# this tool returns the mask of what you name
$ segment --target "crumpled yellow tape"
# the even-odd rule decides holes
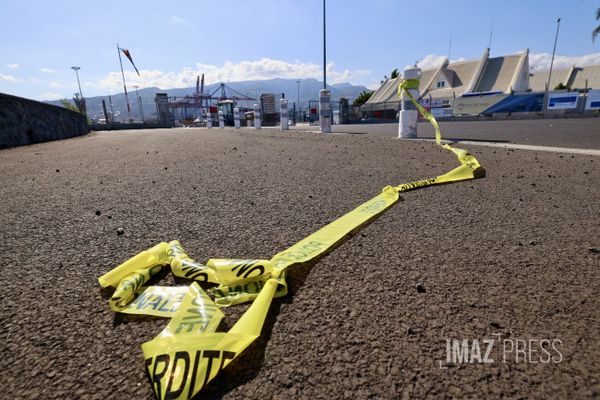
[[[169,318],[173,317],[183,301],[188,292],[188,288],[184,286],[152,286],[146,287],[142,286],[136,291],[132,301],[124,305],[118,304],[114,304],[112,298],[109,302],[112,310],[117,312],[138,315],[152,315],[152,316]]]
[[[440,176],[384,188],[380,194],[268,260],[211,259],[204,266],[192,260],[177,241],[162,243],[141,253],[99,278],[100,285],[118,287],[109,303],[115,311],[125,312],[129,308],[137,308],[142,314],[149,303],[148,297],[141,297],[155,288],[142,286],[162,267],[169,264],[174,274],[181,277],[219,284],[208,291],[215,297],[214,302],[196,282],[186,288],[182,299],[182,289],[173,292],[179,299],[160,298],[176,308],[163,307],[163,316],[171,317],[169,324],[158,336],[142,345],[146,368],[157,399],[188,399],[196,394],[260,335],[268,311],[273,298],[287,293],[286,270],[289,266],[307,262],[323,254],[346,236],[383,212],[401,199],[398,193],[423,187],[483,177],[486,173],[477,160],[465,150],[441,144],[441,134],[436,119],[416,101],[407,89],[418,87],[418,80],[405,80],[399,86],[399,93],[404,90],[423,116],[433,124],[436,132],[436,143],[457,155],[460,166]],[[218,306],[235,304],[252,300],[252,304],[233,327],[227,332],[215,332],[223,316]],[[155,301],[150,307],[159,307]],[[147,314],[151,314],[152,310],[145,310]]]

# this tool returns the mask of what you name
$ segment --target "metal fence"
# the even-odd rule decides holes
[[[347,124],[359,122],[364,117],[360,111],[360,107],[355,107],[348,103],[347,112],[344,114],[343,102],[339,100],[334,100],[331,102],[333,117],[333,124]],[[311,100],[310,99],[305,121],[315,125],[319,124],[319,100]]]
[[[397,120],[397,114],[400,109],[400,102],[396,101],[396,102],[369,103],[360,106],[360,112],[364,120],[365,119],[382,119]]]

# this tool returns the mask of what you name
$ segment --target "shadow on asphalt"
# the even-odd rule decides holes
[[[486,139],[461,138],[454,138],[442,137],[442,140],[450,141],[454,143],[460,142],[462,141],[481,142],[488,143],[486,142],[503,143],[512,143],[512,141],[508,140]],[[435,139],[435,137],[430,137],[424,137],[424,138],[429,139]]]
[[[485,142],[504,143],[513,143],[509,140],[505,140],[489,139],[482,139],[462,138],[449,138],[446,140],[450,140],[454,142],[466,141],[479,142]]]

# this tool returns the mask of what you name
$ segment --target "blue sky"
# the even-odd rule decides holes
[[[63,1],[3,0],[0,22],[0,92],[36,99],[53,99],[72,96],[77,89],[75,75],[70,66],[79,64],[84,96],[91,96],[119,92],[122,85],[115,43],[130,50],[142,76],[137,77],[131,66],[125,63],[128,85],[157,86],[164,88],[194,86],[196,74],[207,73],[207,83],[253,79],[322,77],[322,0],[136,1]],[[448,40],[452,38],[451,59],[478,58],[488,44],[490,29],[493,23],[492,56],[516,53],[528,47],[531,53],[530,64],[539,70],[547,67],[552,49],[557,16],[562,18],[557,53],[558,67],[579,64],[600,63],[600,39],[592,43],[591,32],[600,22],[595,20],[595,11],[600,1],[578,0],[524,0],[484,1],[466,0],[414,2],[395,0],[327,0],[328,54],[328,82],[349,82],[373,88],[394,68],[420,61],[423,66],[433,65],[448,54]]]

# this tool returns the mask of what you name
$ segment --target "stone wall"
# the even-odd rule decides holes
[[[0,148],[11,147],[67,138],[83,135],[89,133],[86,117],[76,112],[57,106],[6,94],[0,93]]]

